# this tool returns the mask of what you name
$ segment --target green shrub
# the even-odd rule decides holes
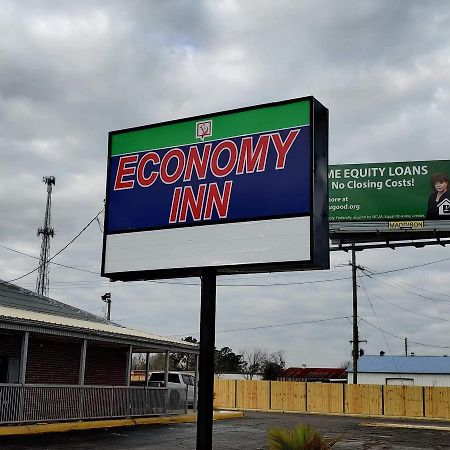
[[[269,450],[330,450],[335,443],[326,439],[319,431],[304,423],[302,423],[292,429],[278,428],[269,430],[268,438],[269,440]]]

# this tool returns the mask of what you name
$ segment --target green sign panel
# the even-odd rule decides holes
[[[420,161],[341,165],[329,165],[329,217],[331,222],[355,221],[430,220],[450,220],[450,195],[448,190],[450,171],[450,160],[435,160],[433,161]]]

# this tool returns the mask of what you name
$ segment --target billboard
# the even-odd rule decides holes
[[[328,262],[328,228],[327,181],[328,129],[328,110],[312,97],[297,99],[111,132],[109,136],[109,147],[102,274],[113,279],[143,279],[198,275],[203,267],[216,267],[219,274],[310,268],[327,268]]]
[[[383,240],[395,233],[406,230],[420,233],[421,238],[431,237],[430,231],[447,235],[450,228],[450,195],[448,190],[450,171],[450,160],[434,160],[432,161],[416,161],[341,165],[331,165],[328,172],[329,182],[329,215],[332,237],[340,233],[372,233],[377,231],[379,240]],[[412,238],[412,234],[402,233],[404,238]]]

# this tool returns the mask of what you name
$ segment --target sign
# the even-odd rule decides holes
[[[433,161],[418,161],[340,165],[330,165],[329,170],[329,204],[330,232],[333,239],[347,236],[348,241],[357,240],[381,241],[392,238],[403,239],[442,237],[448,236],[450,232],[450,195],[449,190],[450,160],[435,160]]]
[[[109,136],[109,149],[102,275],[115,279],[135,279],[198,275],[203,267],[216,267],[219,274],[328,267],[327,155],[328,135],[328,110],[311,97],[246,108],[112,132]]]
[[[415,229],[420,228],[421,230],[424,226],[424,221],[396,221],[392,222],[393,221],[389,222],[388,227],[391,229]]]
[[[450,216],[450,194],[447,188],[449,183],[450,169],[450,161],[444,160],[421,161],[386,163],[340,165],[332,165],[329,169],[330,209],[330,221],[415,220],[448,220]],[[443,190],[439,196],[437,189]]]

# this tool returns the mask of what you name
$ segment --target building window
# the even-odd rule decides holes
[[[393,385],[410,386],[414,386],[414,379],[412,378],[403,378],[399,377],[401,378],[386,378],[386,385]]]

